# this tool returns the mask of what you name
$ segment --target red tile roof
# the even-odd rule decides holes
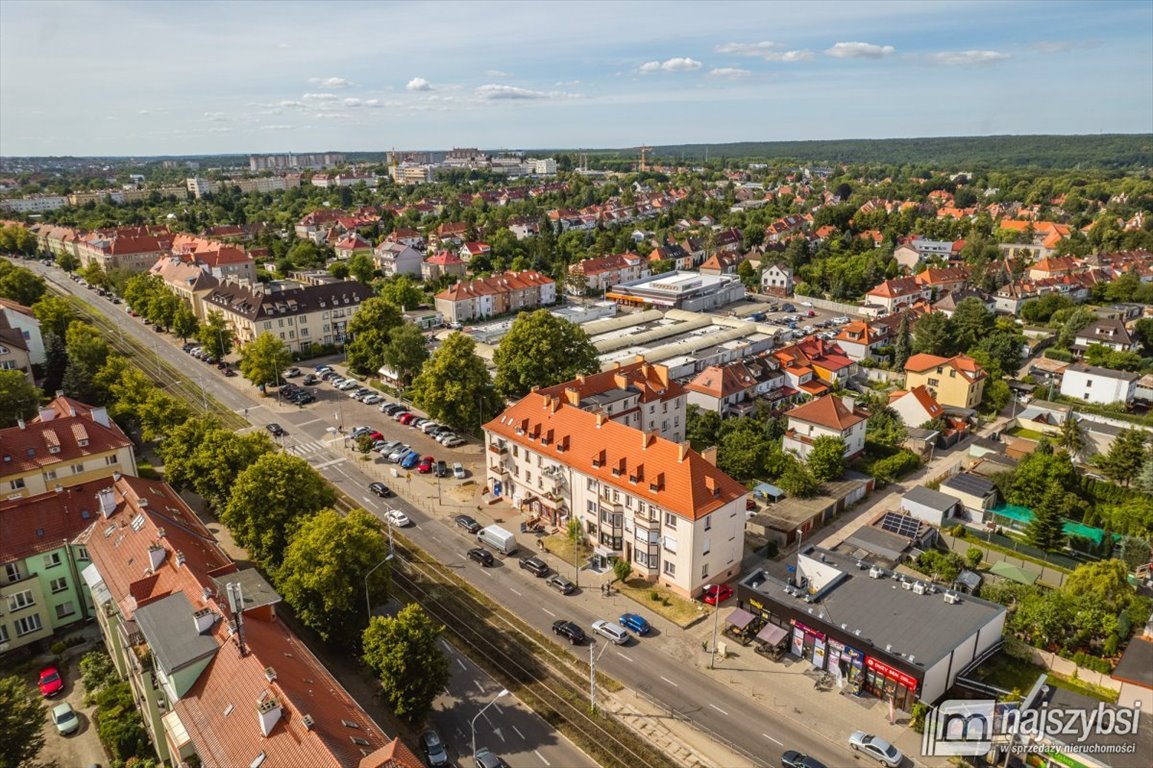
[[[449,300],[454,302],[467,300],[478,295],[495,294],[521,290],[531,287],[554,284],[552,279],[536,271],[527,270],[520,272],[511,272],[500,273],[487,278],[479,278],[465,282],[460,282],[436,295],[435,298]]]
[[[456,253],[448,251],[442,251],[424,260],[427,263],[439,265],[460,264],[464,263]]]
[[[830,394],[795,407],[785,414],[790,418],[843,432],[856,424],[866,420],[866,415],[854,409],[848,408],[839,397]]]
[[[0,562],[6,562],[53,550],[62,546],[65,540],[72,540],[93,524],[100,514],[96,494],[102,488],[112,487],[112,478],[102,478],[55,491],[51,491],[29,497],[0,501]]]
[[[0,430],[0,477],[23,474],[32,471],[51,469],[67,462],[73,462],[109,453],[132,445],[131,441],[109,417],[103,408],[96,409],[61,396],[41,410],[41,414],[23,427],[17,426]]]
[[[912,395],[921,407],[928,415],[926,421],[931,420],[943,415],[943,409],[932,394],[925,385],[919,385],[908,391],[898,390],[890,394],[889,402],[892,403],[908,395]]]
[[[893,298],[920,293],[923,289],[915,277],[907,276],[887,280],[867,292],[867,296],[876,296],[882,298]]]
[[[574,405],[584,399],[614,389],[631,389],[639,394],[639,402],[644,403],[661,400],[671,400],[683,394],[685,388],[669,378],[667,366],[647,363],[642,357],[634,362],[596,373],[580,376],[576,379],[546,388],[539,389],[538,393],[546,397],[568,398],[570,391],[575,401],[569,400]]]

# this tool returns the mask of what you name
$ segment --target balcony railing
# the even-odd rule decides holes
[[[507,444],[488,443],[488,450],[493,453],[499,455],[508,453]]]

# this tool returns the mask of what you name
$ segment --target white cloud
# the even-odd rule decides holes
[[[497,84],[486,84],[475,89],[475,95],[483,100],[532,100],[549,98],[551,94],[545,92],[532,90],[513,86]]]
[[[808,61],[814,57],[812,51],[806,50],[783,50],[780,44],[768,41],[752,43],[726,43],[717,47],[717,52],[748,57],[758,57],[767,61],[788,62]]]
[[[148,115],[150,114],[150,110],[146,109],[141,109],[136,113],[139,115]]]
[[[352,85],[352,82],[344,78],[336,77],[320,78],[322,77],[313,77],[308,79],[308,83],[325,88],[337,89],[346,88]]]
[[[306,93],[301,97],[305,101],[334,101],[341,98],[335,94],[329,93]]]
[[[425,79],[420,77],[413,77],[406,85],[406,89],[410,91],[429,91],[433,90],[431,83]]]
[[[948,66],[960,66],[989,64],[1010,59],[1011,54],[988,50],[969,50],[957,52],[944,52],[933,54],[930,59],[936,63]]]
[[[342,102],[345,107],[354,108],[358,108],[362,107],[369,108],[377,108],[385,106],[379,99],[362,99],[354,97],[346,97]]]
[[[212,126],[207,129],[207,133],[226,133],[231,132],[232,128],[225,126]]]
[[[203,115],[204,119],[211,122],[222,122],[226,120],[226,114],[222,112],[205,112]]]
[[[729,67],[715,68],[709,70],[708,77],[719,77],[738,78],[750,76],[751,72],[745,69]]]
[[[291,100],[284,100],[279,102],[276,106],[283,108],[303,108],[307,106],[301,101]]]
[[[839,42],[825,51],[826,55],[836,58],[856,59],[860,58],[869,59],[879,59],[895,53],[895,48],[890,45],[879,45],[861,42]]]
[[[498,69],[490,69],[485,72],[486,76],[499,78],[503,78],[512,77],[512,74]]]
[[[348,113],[328,112],[320,112],[315,114],[316,119],[347,119],[351,117]]]
[[[638,69],[639,74],[651,74],[659,71],[672,72],[684,72],[698,70],[704,65],[701,62],[687,57],[673,57],[662,62],[658,61],[651,61],[643,63]]]
[[[295,128],[296,126],[288,124],[267,124],[259,126],[260,131],[261,130],[273,131],[288,130]]]

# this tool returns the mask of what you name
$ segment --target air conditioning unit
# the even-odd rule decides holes
[[[870,578],[877,579],[883,578],[884,572],[881,568],[875,567],[869,568],[869,574]]]
[[[948,604],[956,604],[960,602],[960,598],[956,595],[952,593],[946,592],[943,597],[945,602]]]
[[[927,591],[924,583],[917,581],[913,586],[913,591],[917,594],[923,595]]]

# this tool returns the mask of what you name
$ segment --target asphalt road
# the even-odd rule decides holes
[[[445,505],[435,518],[398,497],[382,502],[365,491],[371,479],[342,455],[334,428],[338,420],[346,427],[360,423],[378,428],[387,439],[399,439],[448,462],[469,460],[474,472],[483,474],[483,456],[474,443],[457,450],[444,449],[417,431],[404,427],[380,413],[377,407],[363,405],[323,384],[313,388],[319,401],[299,410],[259,396],[258,390],[234,386],[214,369],[181,352],[178,340],[155,332],[124,312],[123,305],[114,305],[64,276],[60,269],[29,265],[67,291],[120,321],[122,332],[133,337],[208,391],[220,403],[260,426],[277,421],[288,431],[281,444],[307,461],[340,488],[380,517],[389,505],[404,510],[413,522],[404,535],[445,563],[460,563],[463,576],[500,604],[548,634],[555,618],[569,618],[587,628],[597,618],[615,619],[624,606],[623,597],[606,601],[615,611],[601,610],[588,600],[562,597],[516,566],[516,561],[498,559],[497,567],[486,569],[464,558],[473,540],[450,523],[462,509]],[[742,694],[708,676],[673,654],[685,646],[674,637],[681,630],[657,617],[648,616],[657,632],[652,637],[633,640],[631,645],[605,651],[597,663],[600,670],[733,743],[766,764],[778,765],[781,751],[792,748],[811,755],[833,767],[858,763],[846,746],[846,734],[822,732],[819,712],[806,712],[793,705],[786,690],[766,690],[759,706]],[[515,766],[542,765],[542,755],[553,766],[584,765],[589,759],[558,736],[526,723],[526,739],[515,744],[509,738],[512,729],[501,731],[506,747],[522,751],[502,754],[495,743],[488,745]],[[480,695],[472,705],[441,710],[446,720],[439,723],[447,740],[454,742],[484,697]],[[413,487],[428,493],[429,486],[417,479],[409,489],[402,483],[389,483],[406,495]],[[492,681],[478,681],[473,685],[491,693]],[[563,745],[569,749],[563,756],[550,751]],[[587,659],[587,647],[577,650]]]

